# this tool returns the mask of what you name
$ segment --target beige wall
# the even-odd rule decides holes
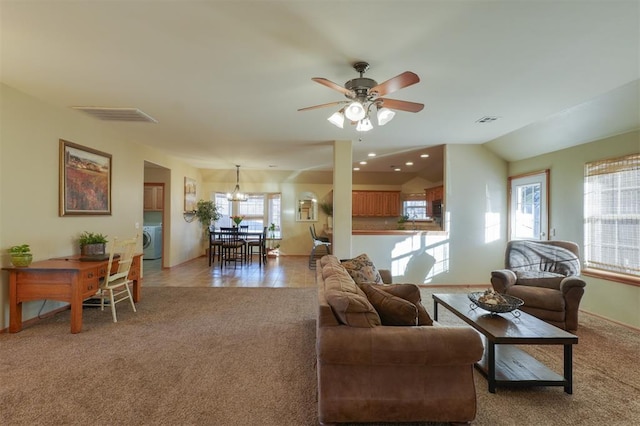
[[[110,236],[123,236],[139,232],[143,222],[144,161],[148,161],[165,168],[164,265],[171,267],[203,255],[205,245],[198,222],[188,223],[182,219],[184,176],[194,178],[198,183],[198,198],[207,198],[212,191],[228,192],[235,184],[235,171],[198,170],[159,152],[121,137],[117,132],[118,124],[99,121],[75,111],[43,103],[5,85],[0,85],[0,243],[2,267],[10,264],[6,249],[15,244],[27,243],[31,245],[35,260],[78,253],[77,238],[82,231],[102,232]],[[555,238],[572,240],[582,244],[582,168],[585,161],[622,155],[640,150],[640,132],[626,134],[534,158],[508,164],[480,145],[448,145],[445,154],[445,225],[448,233],[437,241],[423,243],[422,252],[427,249],[439,256],[441,270],[425,282],[432,284],[488,284],[491,270],[502,266],[504,248],[506,241],[506,175],[514,175],[547,168],[551,169],[551,227],[557,229]],[[113,154],[112,216],[58,217],[58,170],[59,142],[60,138]],[[249,172],[241,169],[241,188],[247,192],[282,192],[283,230],[282,253],[307,256],[310,248],[309,222],[295,222],[295,196],[302,191],[313,191],[322,199],[329,197],[332,186],[325,173],[269,172]],[[588,286],[582,307],[587,310],[640,328],[640,288],[587,277]],[[2,273],[0,284],[0,329],[8,326],[8,282],[6,273]],[[402,190],[421,187],[423,182],[415,182],[409,185],[353,186],[359,189],[377,189]],[[35,317],[43,303],[38,301],[25,304],[24,320]],[[374,261],[383,267],[398,259],[391,248]],[[60,307],[62,303],[47,301],[44,312]],[[316,228],[326,224],[326,216],[320,211]],[[420,264],[420,257],[404,257]],[[398,277],[405,274],[398,268]]]
[[[509,175],[514,176],[538,170],[550,169],[550,181],[549,202],[550,214],[549,221],[550,229],[555,229],[555,235],[552,239],[574,241],[584,248],[583,231],[583,194],[584,166],[586,162],[640,152],[640,132],[635,131],[548,154],[520,161],[509,164]],[[587,285],[581,305],[581,309],[621,322],[640,328],[640,287],[637,287],[584,276]]]
[[[142,233],[144,161],[148,160],[172,170],[169,188],[171,206],[166,216],[169,247],[167,265],[180,264],[202,253],[200,247],[194,243],[197,232],[195,224],[186,224],[182,218],[182,203],[178,201],[182,195],[183,179],[185,175],[199,178],[199,170],[117,135],[117,124],[99,121],[82,113],[46,104],[5,85],[0,85],[0,235],[1,263],[3,267],[10,265],[7,249],[11,246],[24,243],[30,244],[35,261],[78,253],[77,238],[82,231],[101,232],[110,237],[122,237]],[[58,216],[59,138],[112,154],[112,216],[72,216],[62,217]],[[8,327],[8,279],[6,273],[2,273],[0,291],[0,329]],[[34,318],[42,305],[42,301],[24,303],[23,319]],[[64,304],[47,300],[43,312],[50,311]]]

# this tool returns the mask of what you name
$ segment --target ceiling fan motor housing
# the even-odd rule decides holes
[[[356,96],[354,97],[361,101],[366,101],[369,97],[369,90],[377,85],[376,81],[372,79],[364,77],[360,77],[347,81],[345,84],[345,88],[354,92]]]

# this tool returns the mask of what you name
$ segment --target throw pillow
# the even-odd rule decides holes
[[[339,322],[345,325],[356,327],[370,328],[381,325],[381,319],[376,311],[365,295],[358,294],[335,290],[328,290],[325,295],[327,302],[330,306]]]
[[[417,325],[417,307],[412,303],[399,297],[397,297],[379,288],[379,285],[364,283],[360,285],[362,289],[380,317],[382,325],[393,326],[413,326]]]
[[[343,266],[351,276],[355,282],[358,284],[367,282],[370,283],[382,284],[383,282],[380,274],[367,254],[362,254],[354,258],[341,261]]]
[[[408,301],[415,305],[418,313],[418,325],[422,326],[423,325],[429,326],[433,325],[433,321],[425,308],[421,302],[421,295],[419,287],[414,284],[393,284],[389,285],[378,285],[379,288],[393,295]]]

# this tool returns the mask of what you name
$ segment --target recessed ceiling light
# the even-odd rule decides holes
[[[398,171],[397,172],[401,171],[401,168],[395,168],[394,171]]]
[[[360,161],[359,164],[361,165],[365,165],[368,163],[365,161]]]
[[[423,158],[428,158],[429,156],[429,154],[421,154],[420,157]]]
[[[358,167],[354,167],[353,169],[354,171],[358,171],[361,169]]]
[[[405,163],[405,165],[410,166],[414,165],[413,164],[413,162],[409,161]]]
[[[376,155],[376,154],[372,152],[368,154],[368,157],[375,157]]]

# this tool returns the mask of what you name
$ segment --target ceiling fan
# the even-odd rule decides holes
[[[332,106],[345,105],[327,120],[339,128],[343,128],[345,116],[352,124],[356,124],[356,131],[367,131],[373,128],[370,118],[371,109],[375,106],[378,125],[382,126],[389,122],[395,115],[394,110],[413,112],[419,112],[424,108],[424,104],[381,97],[420,82],[419,78],[415,73],[406,71],[384,82],[379,84],[375,80],[362,76],[369,68],[368,62],[357,62],[352,66],[361,76],[347,81],[343,87],[327,79],[316,77],[312,80],[339,92],[345,95],[348,100],[333,102],[299,109],[298,111],[304,111]]]

